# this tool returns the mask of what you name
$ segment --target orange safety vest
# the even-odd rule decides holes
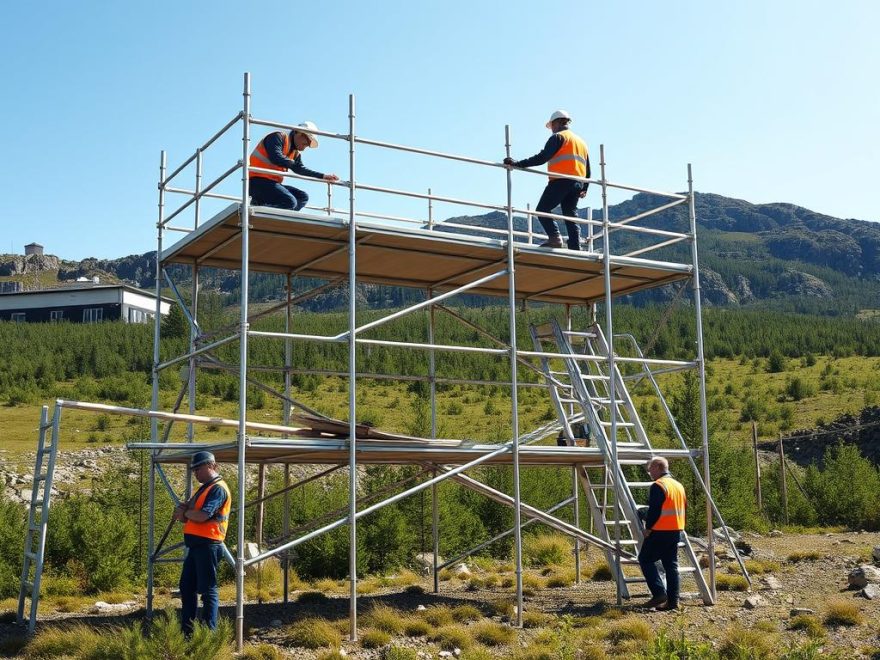
[[[686,494],[683,486],[669,475],[665,475],[654,482],[664,490],[665,498],[662,506],[660,516],[651,529],[655,531],[680,531],[685,529]]]
[[[207,538],[221,542],[225,540],[229,515],[231,508],[231,496],[228,485],[221,479],[203,488],[197,495],[194,506],[194,510],[201,510],[210,491],[215,487],[221,487],[226,492],[226,500],[218,512],[211,518],[202,523],[187,519],[182,533]]]
[[[264,143],[267,135],[259,143],[252,153],[249,159],[249,166],[274,170],[280,172],[285,172],[287,168],[272,163],[268,156]],[[289,159],[294,160],[298,157],[299,153],[296,149],[290,133],[284,133],[278,130],[278,133],[282,135],[283,141],[282,151]],[[259,172],[249,172],[249,178],[265,178],[279,183],[283,181],[283,177],[279,175],[275,175]]]
[[[563,140],[563,144],[548,162],[548,172],[557,173],[588,178],[590,174],[588,149],[584,141],[570,130],[566,129],[557,133]],[[551,180],[560,178],[550,176]]]

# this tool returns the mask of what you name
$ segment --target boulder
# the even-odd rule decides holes
[[[775,530],[774,528],[768,535],[772,538],[777,538],[782,536],[784,534],[779,530]]]
[[[759,607],[764,605],[764,600],[759,596],[758,595],[747,597],[744,601],[742,606],[747,609],[756,609]]]
[[[454,572],[457,577],[464,578],[471,577],[472,573],[468,566],[464,563],[460,563],[455,567]]]
[[[880,587],[876,584],[868,584],[862,589],[861,593],[866,599],[873,600],[880,599]]]
[[[815,615],[815,610],[808,608],[792,608],[790,611],[790,616],[794,617],[804,615]]]
[[[93,614],[117,614],[122,612],[126,612],[138,606],[137,601],[124,601],[123,603],[112,604],[102,601],[98,601],[90,608],[89,612]]]
[[[880,583],[880,569],[868,564],[863,564],[849,572],[848,577],[848,585],[852,588],[861,589],[865,587],[869,584],[876,584]]]
[[[432,573],[434,565],[434,557],[433,553],[417,553],[413,560],[414,568],[421,574],[426,576]],[[437,556],[437,565],[444,563],[442,557]]]
[[[762,582],[765,586],[766,589],[771,590],[777,591],[783,588],[782,584],[776,577],[772,576],[766,576],[762,578]]]
[[[874,561],[876,562],[880,562],[880,546],[875,546],[872,551],[872,556]]]

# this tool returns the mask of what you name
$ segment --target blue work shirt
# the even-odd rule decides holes
[[[324,174],[310,169],[304,166],[302,162],[301,154],[297,154],[296,159],[291,159],[284,153],[283,146],[283,137],[281,132],[275,132],[266,136],[263,141],[264,146],[269,160],[275,165],[286,168],[297,174],[323,180]],[[294,130],[290,132],[290,143],[293,144],[293,136]]]
[[[200,510],[208,514],[209,518],[213,517],[221,508],[225,503],[227,496],[225,489],[216,485],[208,493]],[[184,534],[184,542],[187,547],[214,543],[218,544],[221,542],[209,538],[188,534]],[[193,497],[195,500],[198,496],[198,492]]]

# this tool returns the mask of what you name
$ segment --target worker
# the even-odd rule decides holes
[[[316,125],[309,120],[300,124],[288,133],[277,131],[269,134],[262,139],[252,153],[249,160],[249,166],[278,172],[278,174],[250,171],[249,176],[250,195],[253,204],[293,210],[302,210],[307,204],[309,197],[306,192],[292,186],[283,185],[283,172],[290,170],[297,174],[330,182],[337,182],[340,178],[334,174],[324,174],[307,168],[303,165],[301,154],[308,147],[314,148],[318,147],[318,140],[312,131],[318,130]]]
[[[223,548],[232,500],[229,489],[218,472],[214,455],[207,451],[197,451],[191,456],[190,470],[201,486],[188,501],[181,503],[174,512],[174,519],[185,524],[183,529],[186,552],[179,584],[182,604],[182,629],[187,636],[192,634],[198,606],[198,595],[202,596],[202,611],[199,620],[213,630],[217,625],[219,601],[217,578],[217,569],[223,554]]]
[[[509,169],[514,167],[521,168],[537,166],[547,163],[550,177],[536,208],[538,213],[550,213],[559,205],[563,216],[576,218],[578,199],[585,197],[589,183],[552,175],[559,174],[589,178],[591,170],[587,145],[582,139],[570,130],[571,116],[564,110],[554,111],[545,126],[553,132],[541,152],[529,158],[517,161],[509,157],[505,158],[503,162]],[[539,247],[559,248],[563,246],[561,234],[554,219],[539,216],[539,220],[549,239]],[[580,250],[580,239],[579,224],[565,220],[567,235],[567,247],[571,250]]]
[[[682,532],[685,528],[686,496],[684,487],[669,474],[668,461],[662,457],[654,457],[646,467],[653,482],[650,488],[648,509],[645,519],[644,539],[638,556],[638,560],[652,596],[644,605],[649,608],[654,608],[658,611],[676,610],[678,606],[680,585],[678,566],[678,547]],[[665,590],[656,565],[657,560],[661,562],[666,576]]]

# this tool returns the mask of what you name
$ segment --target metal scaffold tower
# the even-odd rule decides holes
[[[227,539],[236,580],[235,630],[238,649],[243,643],[246,569],[271,557],[283,558],[286,603],[289,551],[312,539],[346,525],[349,531],[350,637],[357,639],[357,522],[377,510],[420,492],[431,490],[434,591],[439,591],[438,570],[507,535],[514,536],[516,579],[516,625],[523,625],[522,528],[539,522],[573,539],[580,578],[580,549],[585,543],[601,549],[614,575],[618,604],[640,580],[635,558],[642,541],[636,494],[651,484],[634,477],[630,466],[643,466],[655,455],[686,463],[706,497],[706,552],[714,557],[714,525],[726,529],[711,495],[695,206],[690,165],[687,194],[666,193],[607,180],[604,147],[600,149],[601,178],[581,180],[602,188],[602,215],[576,220],[587,230],[586,250],[542,249],[533,242],[531,217],[570,219],[513,206],[514,173],[495,162],[368,139],[356,134],[354,96],[349,97],[348,132],[313,131],[316,135],[348,144],[348,181],[327,182],[327,205],[295,212],[251,204],[248,175],[260,169],[249,165],[254,127],[288,131],[297,127],[251,116],[250,75],[245,74],[242,110],[170,173],[163,151],[160,164],[152,398],[149,410],[58,400],[52,417],[41,420],[39,461],[48,458],[48,469],[36,469],[31,524],[23,573],[19,617],[30,597],[32,628],[36,617],[51,477],[63,408],[149,417],[151,440],[128,445],[150,453],[147,567],[147,611],[152,612],[155,565],[178,560],[182,543],[163,548],[168,532],[156,543],[157,483],[179,502],[167,468],[186,464],[195,451],[210,449],[221,463],[237,465],[236,539]],[[505,172],[506,189],[495,203],[375,186],[356,178],[356,154],[364,147]],[[615,331],[611,307],[617,297],[677,282],[692,286],[696,346],[691,360],[658,359],[645,355],[633,336]],[[436,486],[446,479],[512,508],[513,528],[444,564],[438,564],[440,527]],[[511,436],[498,444],[438,437],[437,385],[447,383],[509,388]],[[358,423],[358,391],[364,380],[423,380],[430,390],[431,434],[426,439],[389,433]],[[235,326],[209,332],[199,322],[200,269],[219,268],[239,273],[240,315]],[[349,506],[292,530],[288,516],[290,492],[347,467]],[[679,431],[659,384],[660,375],[690,369],[698,374],[701,419],[699,447],[689,447]],[[294,332],[295,306],[338,286],[347,292],[347,330],[328,334]],[[291,383],[295,374],[342,377],[348,382],[348,421],[333,420],[297,400]],[[237,417],[227,418],[197,414],[196,377],[201,369],[234,372],[238,381]],[[447,379],[437,373],[436,356],[444,351],[490,356],[506,361],[509,377],[503,381]],[[520,490],[520,468],[555,466],[571,486],[571,496],[544,511],[523,501]],[[359,323],[357,286],[367,283],[421,289],[427,299]],[[404,349],[426,354],[427,376],[359,372],[357,351],[373,347]],[[507,300],[507,336],[498,338],[447,305],[451,298],[467,293]],[[185,353],[162,359],[160,293],[169,288],[191,327]],[[677,447],[660,447],[649,435],[634,404],[629,383],[645,383],[661,403]],[[245,515],[256,508],[259,531],[266,500],[284,498],[283,534],[264,545],[260,530],[257,556],[245,555]],[[418,467],[414,485],[408,480],[369,497],[360,493],[358,466],[385,464]],[[203,160],[210,147],[237,127],[241,132],[241,158],[208,184],[203,183]],[[558,418],[534,429],[522,429],[518,401],[522,387],[544,387]],[[292,363],[296,344],[341,345],[347,350],[347,372]],[[504,228],[480,227],[432,218],[437,202],[500,212],[506,220]],[[395,216],[360,207],[359,192],[421,200],[427,205],[427,219]],[[428,313],[426,343],[375,338],[373,330],[416,311]],[[690,538],[682,542],[682,573],[693,578],[697,596],[710,605],[715,599],[714,561],[701,570]],[[650,194],[658,206],[628,218],[609,219],[608,194],[611,189]],[[528,303],[564,309],[564,317],[530,325],[531,348],[517,345],[517,307]],[[249,288],[252,273],[275,273],[284,280],[286,296],[274,306],[253,306]],[[256,422],[248,417],[248,394],[256,388],[282,400],[282,418],[276,423]],[[434,340],[438,312],[465,325],[480,342],[444,344]],[[467,472],[489,464],[512,468],[512,494],[500,492]],[[688,231],[654,229],[640,222],[679,205],[688,209]],[[182,383],[173,411],[160,410],[160,376],[169,368],[182,368]],[[249,349],[250,339],[283,343],[283,364],[253,364]],[[284,466],[284,488],[265,495],[266,466]],[[251,323],[272,313],[283,313],[284,331],[257,330]],[[191,297],[186,301],[172,275],[184,266],[191,276]],[[259,466],[257,500],[248,503],[248,463]],[[311,475],[291,484],[290,465],[318,465]],[[238,343],[238,363],[224,362],[216,353],[221,346]],[[229,205],[203,221],[202,204],[218,200]],[[574,307],[587,308],[588,327],[572,328]],[[283,390],[259,379],[268,370],[283,374]],[[348,192],[347,208],[333,207],[333,188]],[[588,506],[593,531],[581,528],[580,502]],[[219,192],[237,174],[241,177],[240,193]],[[294,295],[295,278],[321,282]],[[195,184],[189,189],[179,182],[183,172],[195,169]],[[689,255],[685,261],[650,258],[651,253]],[[186,425],[186,438],[171,439],[172,425]],[[520,381],[521,369],[540,376],[540,383]],[[216,436],[217,429],[236,429],[235,441]],[[168,210],[170,194],[186,198],[178,208]],[[615,236],[630,238],[618,254],[613,251]],[[572,523],[556,515],[567,506],[573,510]],[[45,499],[37,498],[37,476],[45,483]],[[186,212],[192,214],[192,225],[174,225]],[[168,232],[183,232],[181,240],[167,245]],[[523,170],[514,176],[548,176],[536,170]],[[595,319],[599,303],[604,308],[604,324]],[[507,154],[510,150],[510,127],[505,130]],[[690,249],[670,251],[679,243]]]

